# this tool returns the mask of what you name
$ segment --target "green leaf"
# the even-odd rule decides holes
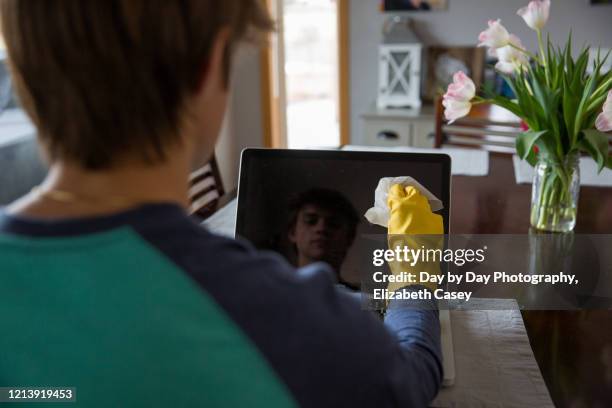
[[[565,67],[569,75],[571,76],[573,71],[574,67],[572,56],[571,45],[572,47],[572,31],[570,28],[570,30],[567,43],[563,52],[563,56],[562,60],[565,60]]]
[[[589,156],[593,157],[594,159],[597,155],[597,151],[591,144],[587,143],[584,137],[581,137],[578,142],[578,144],[581,150],[589,154]]]
[[[562,101],[564,121],[571,140],[571,146],[575,143],[576,139],[576,135],[574,132],[574,116],[578,102],[576,96],[572,92],[570,88],[566,77],[564,77],[563,82],[563,101]]]
[[[581,100],[578,106],[575,118],[574,125],[574,132],[578,133],[582,127],[583,123],[583,116],[586,106],[586,104],[590,97],[594,89],[595,85],[595,79],[598,72],[596,71],[593,75],[589,77],[583,91]]]
[[[593,107],[593,101],[597,100],[598,98],[605,97],[609,90],[612,85],[612,69],[610,71],[600,77],[597,85],[597,89],[593,92],[589,101],[589,108]]]
[[[607,161],[606,166],[607,168],[612,169],[612,155],[610,155],[607,157]]]
[[[534,168],[538,161],[538,156],[535,152],[533,148],[528,152],[526,159],[525,157],[525,160]]]
[[[589,105],[586,110],[587,113],[590,113],[594,111],[599,112],[603,109],[602,108],[603,104],[607,97],[607,94],[604,94],[593,100],[592,101]],[[589,123],[587,123],[588,127]]]
[[[494,104],[504,108],[510,111],[516,115],[516,116],[523,117],[525,116],[519,106],[514,102],[502,96],[497,95],[489,100]]]
[[[574,92],[578,94],[578,92],[583,86],[583,80],[587,66],[588,62],[588,49],[584,49],[576,61],[575,68],[573,73],[571,87]]]
[[[612,51],[610,49],[602,59],[601,54],[601,48],[599,48],[598,47],[596,56],[594,60],[594,70],[598,69],[600,70],[604,65],[609,56]]]
[[[526,72],[521,72],[517,75],[517,79],[515,83],[518,92],[517,97],[518,98],[517,102],[521,110],[526,114],[521,116],[528,124],[530,129],[535,130],[535,131],[545,129],[546,117],[542,108],[534,97],[528,81],[528,77]]]
[[[595,159],[598,164],[598,173],[607,165],[608,157],[608,136],[604,133],[594,129],[590,129],[583,132],[584,136],[582,140],[584,146],[589,154]]]
[[[527,159],[527,158],[535,143],[541,136],[548,132],[548,130],[545,130],[536,132],[532,131],[525,132],[516,137],[516,149],[518,154],[521,159]]]
[[[550,101],[547,94],[545,86],[546,85],[542,86],[535,76],[532,81],[532,85],[534,93],[536,99],[540,105],[546,117],[550,117],[551,111]]]

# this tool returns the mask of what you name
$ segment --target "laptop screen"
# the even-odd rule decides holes
[[[248,149],[243,152],[240,175],[236,235],[248,239],[258,248],[276,251],[297,267],[313,261],[325,261],[335,269],[341,282],[357,287],[359,282],[357,255],[362,237],[373,234],[386,234],[386,229],[369,223],[363,215],[374,204],[374,193],[380,179],[384,177],[411,176],[442,201],[444,208],[436,213],[443,216],[445,233],[448,233],[450,200],[450,160],[447,155],[437,154],[393,153],[344,151],[284,150]]]

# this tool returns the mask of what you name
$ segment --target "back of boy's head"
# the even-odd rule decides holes
[[[185,114],[185,103],[199,88],[215,39],[222,29],[227,28],[229,37],[223,58],[223,70],[227,87],[232,51],[241,39],[272,28],[272,23],[260,0],[0,0],[2,26],[18,95],[24,108],[36,124],[41,142],[51,160],[69,160],[91,170],[109,168],[115,159],[126,152],[137,154],[148,164],[164,161],[166,149],[180,142],[179,130]]]

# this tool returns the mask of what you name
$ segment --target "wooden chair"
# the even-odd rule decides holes
[[[203,220],[211,216],[219,207],[219,203],[220,199],[225,193],[218,166],[214,154],[212,158],[208,163],[196,170],[190,175],[189,184],[190,185],[189,194],[191,202],[191,214]]]
[[[469,115],[450,124],[446,123],[443,113],[442,98],[439,98],[436,103],[435,118],[435,148],[452,145],[467,148],[481,149],[495,152],[511,154],[515,154],[515,137],[522,132],[520,118],[503,108],[489,104],[481,104],[473,106]]]

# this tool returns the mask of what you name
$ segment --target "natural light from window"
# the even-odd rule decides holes
[[[338,115],[338,46],[337,23],[337,6],[335,0],[284,0],[284,21],[287,127],[287,142],[289,148],[330,147],[338,146],[340,142]]]

